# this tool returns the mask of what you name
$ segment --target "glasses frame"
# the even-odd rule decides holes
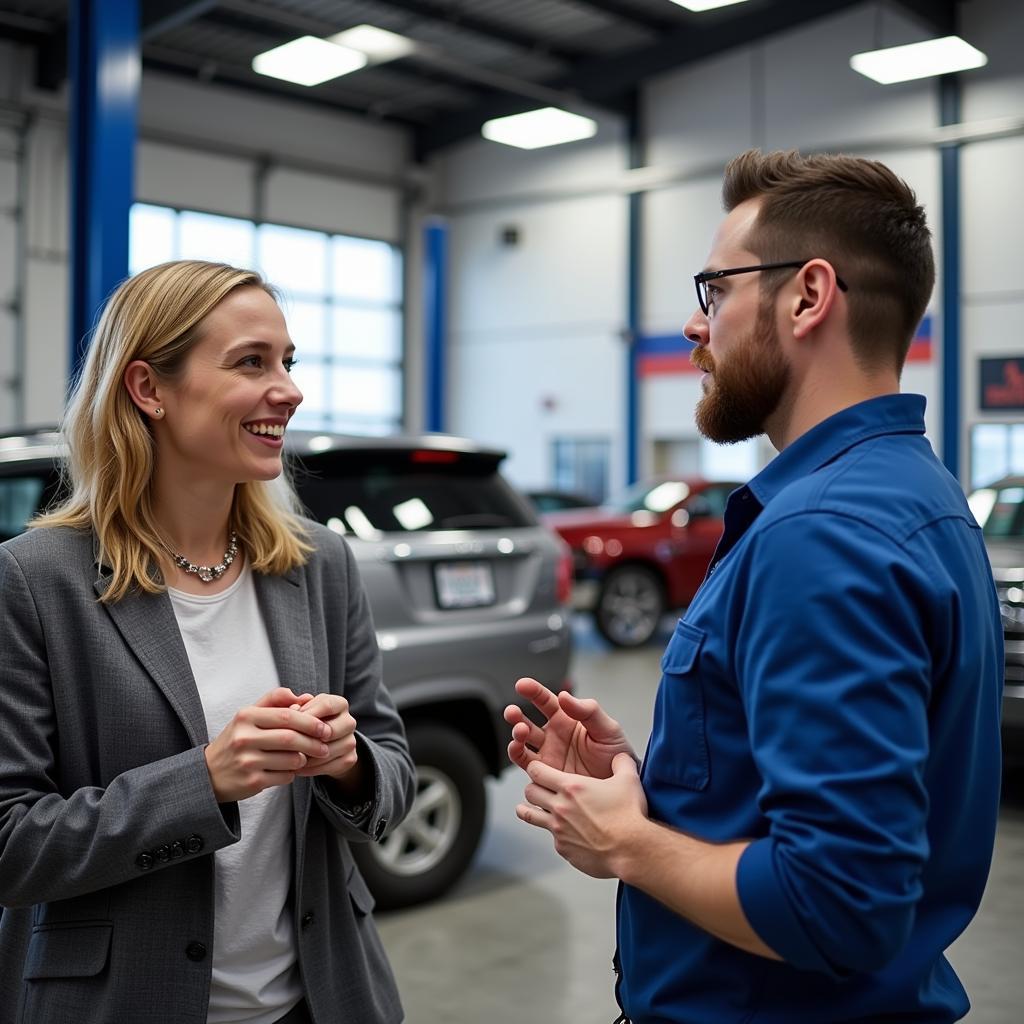
[[[767,270],[791,268],[801,268],[810,262],[811,258],[801,260],[785,261],[712,271],[704,271],[694,275],[694,280],[699,306],[704,316],[708,317],[710,304],[707,300],[707,282],[726,277]],[[844,292],[848,291],[848,285],[836,274],[836,285]]]

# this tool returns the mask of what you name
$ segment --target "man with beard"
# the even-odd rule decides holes
[[[518,817],[552,833],[557,851],[582,872],[620,879],[618,918],[619,1021],[770,1024],[909,1021],[944,1024],[966,1015],[970,1002],[944,954],[978,908],[990,864],[998,808],[1002,632],[992,578],[980,532],[956,481],[940,465],[924,436],[924,398],[898,393],[901,368],[935,281],[929,232],[913,191],[884,165],[862,159],[750,151],[726,167],[723,195],[727,216],[716,234],[707,266],[696,278],[699,307],[684,328],[704,377],[696,424],[705,436],[725,444],[766,433],[780,455],[728,500],[724,533],[705,580],[667,647],[649,744],[641,767],[620,727],[594,702],[552,692],[534,679],[516,685],[547,719],[541,728],[510,706],[510,757],[530,775]]]

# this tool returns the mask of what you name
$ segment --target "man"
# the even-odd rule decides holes
[[[584,873],[621,879],[618,913],[620,1021],[771,1024],[910,1021],[943,1024],[966,1015],[969,1000],[943,953],[974,916],[989,871],[998,807],[1002,639],[996,598],[982,538],[957,484],[936,459],[924,435],[924,398],[899,394],[899,374],[935,281],[930,235],[912,190],[883,165],[861,159],[750,151],[726,167],[723,195],[727,216],[717,232],[706,270],[696,276],[699,306],[685,328],[704,381],[696,422],[705,436],[725,444],[765,433],[781,454],[728,501],[723,535],[705,581],[667,646],[649,746],[641,770],[619,726],[594,702],[554,694],[532,679],[516,686],[547,718],[542,729],[510,706],[510,757],[530,774],[518,817],[553,834],[557,852]]]

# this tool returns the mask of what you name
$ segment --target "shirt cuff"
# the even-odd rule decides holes
[[[736,882],[741,908],[751,926],[761,940],[790,965],[797,968],[822,972],[834,978],[844,977],[817,950],[794,911],[781,883],[775,864],[776,841],[770,837],[752,841],[744,851],[737,866]]]

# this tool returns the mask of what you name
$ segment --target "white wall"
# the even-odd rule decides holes
[[[963,202],[961,321],[963,351],[961,401],[963,421],[961,462],[968,471],[968,438],[971,425],[982,422],[1022,420],[1021,414],[981,412],[978,401],[978,359],[988,356],[1024,356],[1024,205],[1021,200],[1021,169],[1024,165],[1024,135],[971,143],[962,148],[961,173]],[[1024,5],[988,0],[973,0],[964,35],[989,55],[989,65],[972,73],[963,100],[963,120],[984,124],[991,119],[1024,119],[1024,67],[1021,62],[1020,42],[1024,37]]]
[[[625,166],[620,124],[603,118],[597,137],[582,144],[527,152],[477,140],[453,148],[437,162],[438,204],[446,211],[449,234],[449,369],[448,429],[511,452],[505,469],[523,487],[542,484],[551,476],[552,442],[557,438],[612,440],[612,488],[623,483],[626,349],[623,337],[626,296],[626,199],[621,195],[591,194],[619,175]],[[540,190],[568,196],[559,202],[518,201],[516,196]],[[499,237],[506,226],[519,230],[519,244],[506,247]]]
[[[145,201],[402,242],[404,178],[409,158],[409,141],[404,131],[345,115],[335,115],[282,100],[267,100],[233,90],[146,72],[141,85],[135,197]],[[24,300],[26,332],[25,419],[29,423],[56,422],[63,406],[68,362],[68,175],[67,119],[63,98],[34,90],[30,51],[0,42],[0,111],[13,122],[28,114],[33,120],[28,135],[27,253]],[[13,359],[13,332],[7,316],[0,312],[0,379]],[[0,210],[5,205],[12,175],[0,155]],[[0,386],[0,428],[12,422],[13,412],[6,390]],[[8,248],[7,231],[0,216],[0,260]],[[0,270],[0,297],[6,294],[6,270]]]
[[[625,365],[615,326],[625,322],[626,230],[621,172],[626,160],[623,139],[602,131],[599,141],[525,153],[477,141],[455,148],[436,162],[442,208],[448,209],[453,239],[451,344],[453,371],[450,417],[456,430],[512,447],[514,473],[521,483],[542,484],[552,437],[603,431],[617,440],[615,476],[623,475]],[[649,189],[643,198],[642,331],[658,335],[679,331],[695,305],[691,275],[703,265],[720,212],[721,169],[728,159],[750,146],[850,152],[884,161],[914,187],[932,225],[939,278],[931,301],[933,359],[906,365],[902,388],[928,397],[926,428],[935,447],[941,446],[941,192],[938,85],[935,79],[883,87],[851,71],[847,58],[859,50],[916,41],[931,33],[888,3],[870,2],[650,81],[643,91],[648,166],[673,184]],[[975,359],[988,351],[1024,351],[1024,286],[1016,278],[1024,218],[1018,197],[1024,140],[1021,136],[968,144],[962,149],[963,411],[962,444],[976,413]],[[1024,5],[972,0],[963,13],[964,35],[989,53],[989,67],[962,75],[963,121],[1024,117],[1024,78],[1016,42],[1024,37]],[[641,472],[651,469],[654,439],[695,439],[692,410],[699,393],[695,377],[674,375],[645,378],[641,385]],[[495,238],[500,225],[546,223],[555,255],[531,251],[529,231],[519,256],[500,255]],[[582,265],[596,288],[606,344],[586,345],[579,310]],[[556,415],[537,410],[562,365],[572,366]],[[603,209],[608,210],[597,229],[576,211]],[[586,247],[586,265],[569,255]],[[516,352],[530,356],[516,364]]]

